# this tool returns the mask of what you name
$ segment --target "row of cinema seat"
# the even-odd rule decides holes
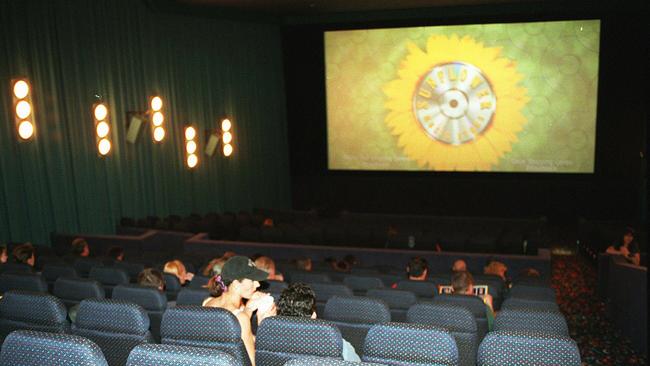
[[[137,305],[113,300],[83,300],[76,321],[71,327],[66,324],[63,305],[50,295],[10,291],[0,303],[0,327],[3,337],[9,334],[2,346],[0,365],[30,364],[15,360],[27,357],[32,353],[41,358],[48,352],[61,357],[69,357],[78,345],[92,348],[93,342],[99,349],[84,352],[93,355],[97,363],[82,364],[118,365],[165,364],[161,353],[170,352],[178,358],[195,357],[201,352],[192,348],[141,346],[153,342],[148,326],[147,314]],[[386,322],[370,326],[360,353],[363,361],[392,365],[466,365],[461,356],[467,351],[454,333],[445,328],[431,325]],[[289,359],[308,356],[340,358],[342,351],[342,335],[336,323],[325,320],[276,316],[264,320],[258,329],[256,344],[256,363],[260,366],[283,366]],[[222,309],[193,306],[179,306],[167,310],[163,316],[161,344],[169,346],[198,347],[224,352],[230,356],[220,356],[226,363],[245,366],[250,364],[241,339],[238,321],[230,312]],[[550,365],[580,365],[580,357],[575,343],[566,336],[539,331],[497,330],[488,334],[478,348],[477,365],[527,364]],[[63,334],[68,333],[84,338],[57,338],[72,340],[61,352],[52,352],[57,336],[34,332],[12,332],[19,329],[35,330]],[[29,346],[29,338],[37,338],[42,337]],[[16,315],[6,320],[4,314]],[[161,363],[153,362],[156,356]],[[108,363],[101,363],[104,357]],[[47,342],[46,350],[42,349]]]

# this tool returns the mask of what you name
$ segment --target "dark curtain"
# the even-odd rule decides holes
[[[280,29],[277,25],[230,21],[154,13],[137,0],[99,0],[45,1],[0,1],[0,86],[0,139],[0,240],[48,243],[50,232],[112,233],[120,217],[216,212],[230,210],[249,210],[254,207],[290,207],[288,157]],[[136,144],[126,144],[127,112],[147,110],[148,95],[161,94],[165,104],[167,136],[162,144],[153,144],[149,126],[143,126]],[[10,81],[14,76],[26,76],[32,83],[36,136],[31,142],[19,142],[14,123]],[[113,149],[109,157],[101,158],[97,152],[91,108],[97,94],[109,105]],[[225,158],[219,152],[210,158],[202,153],[207,138],[205,130],[217,127],[219,119],[224,116],[232,118],[235,150],[231,158]],[[190,123],[199,127],[200,164],[191,172],[185,166],[183,126]]]

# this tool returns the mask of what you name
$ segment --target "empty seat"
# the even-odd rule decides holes
[[[476,355],[479,343],[478,338],[478,330],[476,320],[473,314],[467,309],[461,306],[457,306],[446,304],[422,303],[413,306],[408,310],[407,317],[408,323],[427,324],[443,328],[448,330],[455,340],[459,351],[459,366],[474,366],[476,363]]]
[[[302,357],[289,360],[283,365],[288,366],[380,366],[380,364],[363,362],[357,362],[345,361],[333,358],[321,357]]]
[[[125,284],[129,284],[129,278],[128,274],[124,270],[112,267],[92,267],[89,273],[88,278],[98,281],[104,287],[105,293],[107,297],[112,297],[112,293],[113,289],[116,285]]]
[[[90,270],[94,267],[98,267],[102,266],[102,262],[100,259],[92,258],[76,258],[73,265],[79,276],[84,277],[88,277]]]
[[[388,322],[391,320],[389,308],[384,302],[380,300],[362,297],[344,297],[334,296],[327,301],[324,312],[323,318],[331,321],[337,325],[346,340],[352,344],[358,354],[361,355],[365,338],[367,333],[371,326],[378,323]]]
[[[162,292],[154,288],[137,285],[118,285],[113,290],[113,299],[127,301],[141,306],[148,314],[150,322],[150,329],[153,336],[157,341],[160,340],[160,326],[163,314],[167,307],[167,298]]]
[[[219,308],[212,308],[197,306],[186,305],[169,308],[164,313],[161,325],[161,343],[166,344],[192,346],[211,348],[228,353],[245,366],[250,365],[250,361],[241,337],[241,330],[238,320],[230,311]]]
[[[5,293],[0,303],[0,344],[8,334],[15,330],[23,329],[57,333],[64,333],[69,330],[69,324],[66,318],[67,314],[64,304],[60,300],[53,296],[46,294],[23,291],[10,291]]]
[[[332,282],[331,278],[328,274],[320,273],[309,272],[305,272],[299,271],[301,272],[292,272],[289,274],[289,279],[291,283],[295,283],[299,282],[306,283],[327,283]]]
[[[362,360],[366,362],[374,362],[392,365],[408,365],[412,366],[421,365],[458,366],[458,350],[454,339],[445,329],[423,324],[389,323],[373,325],[366,337]]]
[[[98,281],[74,277],[59,277],[54,284],[53,295],[62,300],[65,305],[68,309],[73,306],[80,303],[84,299],[105,299],[105,293],[104,289]]]
[[[234,357],[227,353],[212,349],[196,347],[171,345],[153,344],[142,344],[135,347],[131,352],[127,361],[126,366],[149,366],[153,365],[160,366],[204,366],[211,365],[238,366],[240,365]]]
[[[477,359],[477,366],[502,366],[531,365],[548,366],[552,365],[573,366],[581,365],[580,353],[576,344],[571,338],[562,336],[531,332],[492,331],[488,334],[480,344]]]
[[[485,303],[478,296],[468,295],[462,295],[448,294],[436,296],[433,301],[435,303],[439,303],[465,307],[474,315],[477,324],[478,340],[480,342],[488,331],[487,308]]]
[[[32,273],[33,271],[33,267],[23,263],[18,263],[6,262],[8,263],[0,264],[0,273]]]
[[[49,263],[45,265],[41,274],[47,283],[50,290],[52,290],[55,282],[59,277],[77,277],[78,275],[76,271],[72,266],[62,263]]]
[[[202,305],[203,301],[211,295],[207,289],[183,288],[179,293],[176,300],[176,305]]]
[[[0,294],[4,293],[11,290],[21,290],[45,293],[49,292],[47,284],[40,274],[28,273],[2,273],[0,276]]]
[[[515,331],[536,331],[542,333],[548,333],[569,337],[569,332],[565,318],[560,312],[554,311],[549,311],[530,309],[506,309],[499,312],[495,319],[494,330]]]
[[[529,300],[517,298],[508,298],[503,301],[502,305],[501,310],[512,309],[535,309],[540,310],[559,311],[558,303],[547,301],[541,301]]]
[[[206,286],[210,278],[208,277],[203,276],[195,275],[192,280],[187,287],[192,288],[206,288],[203,286]]]
[[[281,293],[284,289],[288,287],[287,283],[282,281],[278,281],[268,280],[270,281],[265,281],[261,283],[259,290],[264,292]]]
[[[50,333],[34,331],[19,330],[13,332],[5,339],[0,356],[0,365],[5,366],[13,365],[28,366],[55,365],[78,366],[108,366],[107,362],[99,347],[91,341],[82,337],[71,335]]]
[[[276,316],[265,319],[258,329],[255,346],[256,350],[256,366],[283,366],[287,360],[298,357],[311,356],[329,357],[342,359],[342,344],[341,333],[334,324],[323,320],[297,317]]]
[[[402,280],[397,283],[397,289],[408,291],[415,293],[419,298],[426,299],[430,299],[434,297],[437,292],[437,287],[435,283],[427,281]]]
[[[374,298],[382,300],[388,305],[391,315],[391,320],[395,322],[405,322],[407,318],[406,315],[409,308],[417,302],[417,296],[413,293],[409,291],[396,290],[392,289],[374,289],[367,292],[366,296],[370,298]]]
[[[342,284],[328,283],[309,283],[309,285],[315,293],[316,299],[317,314],[321,317],[324,313],[325,305],[330,298],[334,296],[343,296],[341,297],[353,296],[352,290],[348,287]]]
[[[384,284],[380,278],[368,276],[363,276],[347,275],[343,280],[343,284],[351,288],[355,295],[364,295],[369,290],[373,289],[384,288]]]
[[[521,285],[516,285],[511,288],[508,294],[508,298],[517,298],[527,300],[541,301],[556,302],[556,295],[555,290],[549,287],[539,286],[524,285],[520,284]]]
[[[175,301],[179,292],[182,288],[180,282],[176,276],[168,273],[164,273],[163,275],[165,283],[165,290],[168,301]]]
[[[121,366],[125,364],[129,354],[134,347],[143,343],[152,343],[153,339],[149,330],[149,319],[143,308],[138,305],[118,300],[109,300],[88,299],[81,301],[75,322],[72,327],[73,334],[87,338],[95,343],[100,347],[110,366]]]
[[[143,271],[145,267],[143,263],[125,262],[120,262],[118,261],[113,264],[114,267],[126,271],[129,276],[131,282],[137,282],[137,278],[139,274]]]

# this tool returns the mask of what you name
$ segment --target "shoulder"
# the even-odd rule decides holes
[[[343,339],[342,338],[343,343],[342,354],[342,356],[345,361],[360,362],[361,362],[361,360],[353,346],[347,340]]]

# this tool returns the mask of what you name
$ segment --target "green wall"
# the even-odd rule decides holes
[[[276,25],[240,22],[154,13],[140,2],[127,0],[21,1],[0,1],[0,240],[48,243],[50,231],[94,233],[110,233],[121,216],[140,217],[151,215],[185,214],[267,207],[290,207],[288,155],[280,28]],[[200,127],[200,150],[206,142],[205,129],[216,127],[221,116],[229,116],[234,122],[235,152],[229,160],[218,154],[210,158],[202,154],[198,169],[190,172],[184,165],[183,125],[190,122]],[[136,145],[125,143],[127,112],[147,109],[147,96],[159,93],[165,100],[167,136],[163,144],[153,145],[149,126],[143,127]],[[27,76],[32,83],[37,135],[31,142],[19,142],[14,125],[10,80],[17,75]],[[97,93],[109,104],[113,150],[110,156],[101,159],[97,153],[91,109]]]

